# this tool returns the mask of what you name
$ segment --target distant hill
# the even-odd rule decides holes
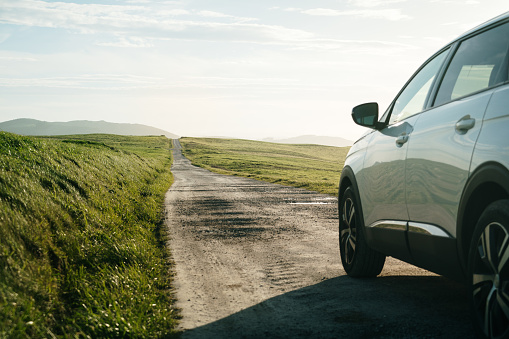
[[[315,135],[305,135],[296,137],[284,139],[278,139],[268,138],[261,140],[264,141],[277,143],[292,144],[316,144],[320,145],[340,147],[351,146],[355,142],[339,137],[317,136]]]
[[[144,136],[151,135],[163,135],[172,139],[180,137],[164,130],[141,124],[115,123],[100,121],[93,121],[81,120],[65,122],[49,122],[32,119],[16,119],[0,123],[0,131],[4,131],[22,135],[38,136],[49,135],[93,134],[98,133],[122,135]]]

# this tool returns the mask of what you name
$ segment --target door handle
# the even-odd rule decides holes
[[[401,134],[403,135],[398,136],[396,140],[396,144],[399,148],[400,147],[408,141],[409,137],[407,134]]]
[[[475,126],[475,119],[470,117],[470,115],[467,115],[459,120],[456,124],[455,127],[456,131],[461,134],[464,134],[469,130]]]

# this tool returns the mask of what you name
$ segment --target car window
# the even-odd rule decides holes
[[[446,50],[435,57],[424,66],[411,80],[397,98],[394,103],[389,124],[392,124],[400,121],[410,116],[420,112],[424,109],[425,102],[432,84],[447,54],[448,50]]]
[[[446,72],[437,94],[434,105],[440,105],[447,102],[502,83],[507,80],[507,53],[509,46],[509,24],[504,24],[463,41],[458,48]]]

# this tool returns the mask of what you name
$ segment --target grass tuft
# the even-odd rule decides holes
[[[166,233],[162,230],[162,208],[165,193],[172,183],[170,141],[164,137],[130,137],[106,135],[69,136],[58,138],[42,138],[26,137],[0,132],[0,337],[136,337],[143,338],[166,337],[175,335],[176,314],[171,303],[168,253],[164,246]]]

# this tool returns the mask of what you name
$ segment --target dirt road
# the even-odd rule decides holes
[[[175,182],[166,196],[167,222],[171,236],[169,245],[175,262],[175,288],[182,319],[180,326],[184,331],[183,338],[447,338],[470,338],[472,334],[466,300],[466,290],[463,286],[429,272],[389,258],[380,277],[367,280],[348,278],[342,269],[338,253],[337,202],[335,198],[303,190],[243,178],[220,175],[193,166],[181,154],[177,143],[173,168]]]

